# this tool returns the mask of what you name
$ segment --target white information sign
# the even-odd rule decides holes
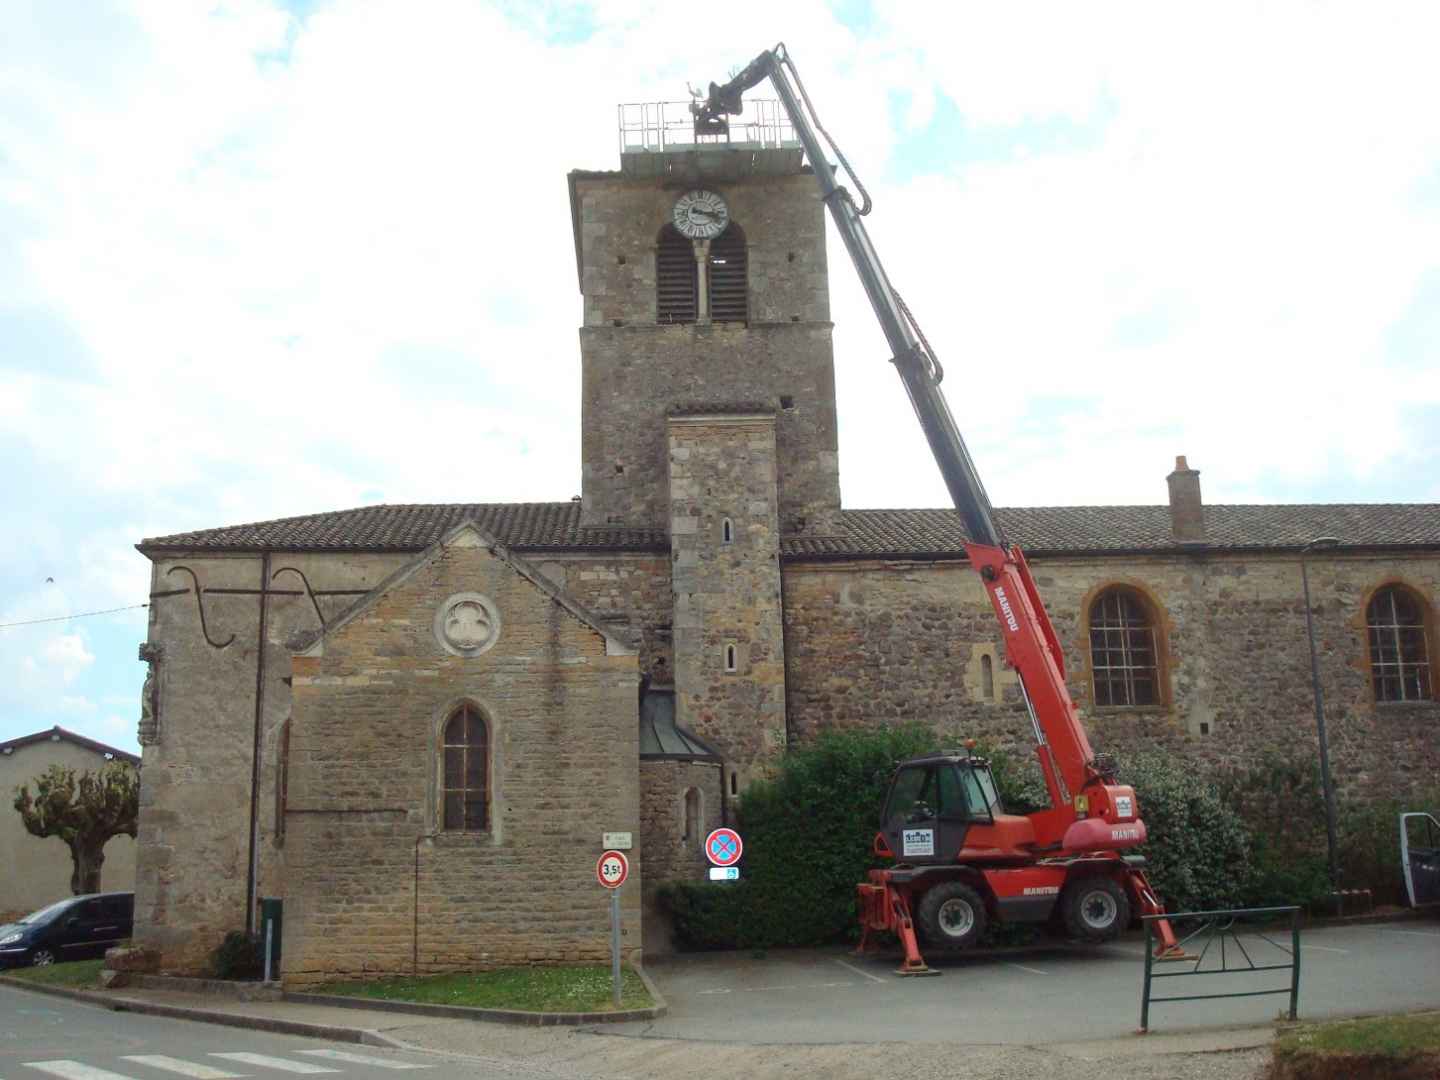
[[[633,845],[631,832],[603,832],[602,837],[602,847],[607,849],[630,850]]]
[[[738,881],[740,876],[739,868],[735,866],[719,867],[713,866],[709,868],[709,880],[714,881]]]
[[[909,856],[934,855],[934,829],[905,829],[902,834],[902,856]]]

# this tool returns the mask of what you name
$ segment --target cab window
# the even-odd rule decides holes
[[[903,769],[893,787],[886,810],[885,822],[907,822],[926,820],[935,816],[936,806],[933,769],[925,767]]]

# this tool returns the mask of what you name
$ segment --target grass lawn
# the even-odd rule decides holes
[[[98,978],[104,964],[104,959],[94,959],[36,967],[28,967],[4,970],[3,974],[37,984],[81,988],[98,988]]]
[[[1305,1025],[1282,1034],[1273,1046],[1276,1060],[1297,1062],[1307,1060],[1320,1064],[1328,1058],[1358,1057],[1391,1059],[1399,1061],[1425,1053],[1440,1054],[1440,1011],[1405,1015],[1347,1020]]]
[[[609,966],[511,968],[478,973],[389,978],[381,980],[332,983],[315,988],[315,992],[398,1001],[542,1012],[593,1012],[613,1010],[611,974]],[[650,1008],[654,1003],[636,972],[622,968],[622,1009]]]

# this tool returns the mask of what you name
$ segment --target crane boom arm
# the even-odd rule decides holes
[[[1079,818],[1131,818],[1129,813],[1112,814],[1118,793],[1129,789],[1107,787],[1065,683],[1062,650],[1020,549],[1007,544],[979,476],[939,385],[942,371],[887,276],[850,193],[839,184],[811,118],[814,112],[783,45],[763,53],[724,86],[711,85],[706,104],[696,107],[697,117],[710,119],[742,112],[742,93],[769,78],[812,167],[827,205],[883,330],[904,386],[968,535],[967,555],[986,587],[1003,634],[1008,662],[1018,673],[1037,742],[1037,753],[1050,797],[1052,809],[1032,815],[1040,844],[1070,848],[1091,830],[1072,831]],[[977,394],[993,399],[999,395],[977,384]]]

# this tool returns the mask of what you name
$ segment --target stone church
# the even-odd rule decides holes
[[[831,728],[923,720],[947,743],[967,734],[1028,748],[1028,724],[982,588],[964,560],[962,526],[951,510],[848,510],[841,507],[824,205],[794,145],[739,143],[625,151],[618,172],[571,172],[569,192],[582,311],[582,496],[563,503],[383,505],[151,538],[137,545],[153,564],[145,694],[135,937],[173,971],[198,970],[227,931],[254,926],[258,897],[284,898],[283,973],[287,982],[532,962],[603,961],[608,955],[608,901],[593,875],[604,832],[633,836],[622,914],[628,948],[664,949],[664,925],[648,901],[659,882],[704,876],[701,841],[778,752]],[[1155,505],[1000,509],[1001,525],[1026,551],[1064,647],[1073,690],[1096,748],[1115,751],[1160,744],[1200,762],[1238,761],[1272,748],[1313,748],[1316,740],[1301,572],[1308,574],[1333,759],[1342,791],[1360,797],[1429,783],[1440,766],[1440,714],[1433,678],[1440,571],[1440,505],[1203,505],[1198,472],[1179,459]]]

